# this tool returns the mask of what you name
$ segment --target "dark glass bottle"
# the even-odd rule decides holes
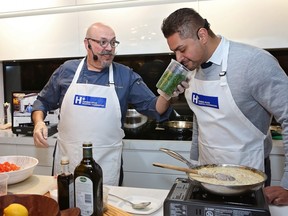
[[[58,196],[58,202],[60,210],[62,210],[75,207],[74,206],[74,181],[73,174],[69,172],[69,159],[66,157],[62,157],[61,162],[61,166],[62,170],[60,174],[57,176]]]
[[[92,143],[87,142],[83,144],[83,158],[80,163],[75,169],[74,173],[75,201],[75,207],[80,208],[82,216],[103,216],[103,177],[102,168],[97,164],[93,158],[92,147]]]

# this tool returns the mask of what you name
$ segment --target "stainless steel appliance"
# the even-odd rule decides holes
[[[20,123],[19,125],[12,128],[12,132],[18,136],[20,134],[26,135],[29,136],[33,136],[34,126],[34,124],[32,123]],[[57,124],[50,124],[49,121],[45,121],[46,127],[47,125],[48,132],[48,136],[51,136],[59,131],[57,129]]]
[[[171,140],[188,141],[192,140],[192,132],[191,130],[175,132],[171,132],[171,129],[167,128],[164,124],[165,123],[160,123],[152,120],[148,120],[145,124],[137,128],[130,129],[124,128],[125,134],[125,139],[149,140]]]
[[[264,196],[262,188],[254,192],[253,192],[235,196],[226,196],[218,195],[208,192],[200,186],[188,179],[184,178],[177,178],[169,193],[166,198],[164,202],[164,216],[233,216],[270,216],[269,207]]]

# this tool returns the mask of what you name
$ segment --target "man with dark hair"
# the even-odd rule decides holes
[[[267,187],[265,191],[269,202],[277,205],[288,204],[288,99],[287,95],[288,89],[288,77],[274,57],[264,50],[248,45],[228,40],[222,36],[214,34],[207,20],[203,18],[194,10],[190,8],[181,8],[172,13],[163,21],[162,30],[171,51],[175,53],[177,61],[181,63],[191,70],[189,77],[189,86],[185,91],[185,96],[188,104],[194,114],[191,154],[190,158],[200,164],[223,163],[244,165],[265,171],[268,177],[266,186],[270,185],[270,179],[271,175],[269,155],[272,148],[272,140],[269,128],[273,116],[281,124],[283,131],[283,141],[285,153],[285,168],[280,187]]]

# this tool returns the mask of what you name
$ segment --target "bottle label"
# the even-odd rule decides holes
[[[75,187],[76,203],[76,207],[80,208],[82,216],[89,216],[93,214],[93,185],[92,180],[84,176],[78,176],[75,180]]]
[[[74,195],[73,197],[74,193],[74,185],[72,181],[69,185],[69,194],[73,196],[69,196],[69,207],[72,208],[74,207]]]

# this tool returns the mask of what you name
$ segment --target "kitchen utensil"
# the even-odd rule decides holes
[[[199,175],[202,177],[212,178],[216,178],[217,180],[226,181],[233,181],[236,179],[233,177],[225,174],[219,173],[214,174],[203,172],[200,170],[193,169],[176,166],[167,164],[155,163],[153,163],[153,166],[161,167],[162,168],[166,168],[174,170],[182,171],[187,173],[191,173]]]
[[[190,168],[192,168],[196,166],[194,165],[188,160],[178,153],[172,150],[165,148],[160,148],[159,150],[164,152],[170,156],[184,163]]]
[[[193,116],[187,115],[182,115],[178,114],[176,110],[173,110],[169,117],[169,121],[163,122],[163,124],[164,128],[172,132],[177,133],[187,133],[185,132],[191,133],[192,131]]]
[[[128,109],[126,115],[125,119],[124,126],[126,129],[134,129],[139,127],[143,125],[147,122],[148,118],[147,116],[141,114],[134,109]]]
[[[192,133],[192,121],[175,120],[171,121],[167,121],[163,123],[164,127],[172,132],[177,133],[185,133],[187,132]]]
[[[9,185],[17,183],[22,181],[26,179],[32,175],[35,168],[38,163],[38,159],[34,158],[35,157],[23,156],[0,156],[0,163],[2,163],[7,162],[12,163],[20,167],[20,169],[15,171],[5,172],[6,173],[9,175],[8,184]]]
[[[163,204],[163,200],[161,200],[153,197],[155,197],[156,196],[151,196],[133,195],[125,195],[125,199],[126,199],[135,203],[139,202],[148,201],[152,203],[144,209],[136,209],[132,208],[132,206],[124,201],[121,200],[121,201],[114,203],[115,200],[110,200],[113,202],[113,206],[117,207],[126,212],[130,213],[134,215],[152,215],[152,213],[156,211],[160,208],[161,208]],[[122,197],[124,196],[122,195],[121,195]]]
[[[134,203],[130,201],[116,195],[109,193],[110,196],[113,196],[117,198],[122,200],[123,201],[128,203],[131,204],[132,208],[137,209],[144,209],[152,203],[150,202],[146,202]]]
[[[188,174],[189,179],[198,183],[199,184],[208,191],[209,191],[215,194],[222,195],[232,196],[241,194],[250,193],[251,191],[255,191],[260,189],[263,185],[267,178],[266,174],[263,172],[259,170],[250,167],[238,165],[224,164],[207,164],[205,165],[201,165],[194,168],[194,169],[198,169],[200,170],[204,168],[208,168],[219,167],[225,168],[233,170],[234,169],[239,169],[245,171],[247,171],[252,174],[256,173],[262,177],[262,181],[257,182],[259,183],[252,184],[230,185],[228,184],[208,183],[201,180],[195,179],[192,174]]]
[[[212,193],[219,195],[232,196],[249,193],[253,191],[256,191],[260,189],[263,185],[267,178],[266,174],[263,172],[259,170],[250,167],[238,165],[224,164],[205,164],[207,165],[202,165],[194,167],[193,169],[196,170],[200,170],[206,168],[211,168],[218,167],[227,169],[231,169],[232,172],[234,168],[235,169],[239,169],[251,173],[247,175],[258,174],[261,178],[262,176],[262,180],[257,183],[251,184],[240,184],[234,185],[228,183],[233,183],[233,181],[230,181],[222,182],[227,184],[212,183],[208,183],[206,182],[207,178],[203,178],[203,179],[196,178],[195,174],[191,173],[187,173],[188,178],[196,184],[201,186],[206,190]],[[199,177],[198,174],[197,177]]]

